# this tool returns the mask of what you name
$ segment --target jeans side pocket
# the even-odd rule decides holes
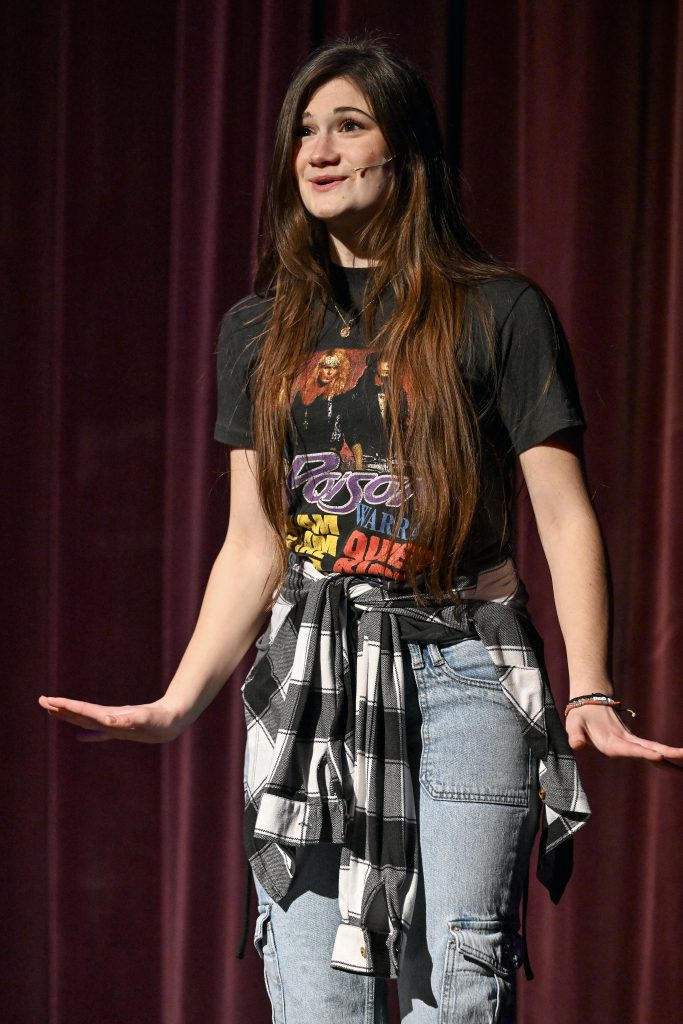
[[[499,695],[503,699],[507,699],[501,689],[497,671],[489,651],[479,639],[469,639],[453,644],[437,644],[436,649],[442,662],[440,666],[446,674],[452,674],[461,682],[488,689]]]

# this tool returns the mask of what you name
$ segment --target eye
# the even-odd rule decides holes
[[[363,129],[364,125],[357,121],[350,118],[348,118],[341,122],[339,127],[341,131],[350,132],[361,129]]]
[[[312,129],[308,126],[304,125],[301,125],[296,128],[295,133],[295,137],[299,138],[310,137],[313,133]]]

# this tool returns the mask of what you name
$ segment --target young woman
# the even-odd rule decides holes
[[[62,698],[40,698],[50,716],[101,731],[100,738],[160,742],[174,738],[203,712],[259,634],[257,657],[243,690],[247,724],[245,839],[260,901],[255,943],[263,958],[274,1021],[386,1021],[386,978],[396,977],[404,1021],[508,1021],[514,1017],[514,971],[525,960],[519,913],[533,839],[541,817],[540,876],[557,900],[568,878],[570,837],[590,816],[571,751],[591,743],[606,754],[681,764],[683,750],[640,739],[623,725],[607,671],[607,592],[599,532],[574,451],[583,420],[564,336],[543,291],[486,254],[467,230],[455,198],[429,93],[416,69],[381,45],[363,40],[333,43],[316,52],[293,79],[280,114],[263,215],[263,241],[254,293],[225,315],[220,335],[218,439],[231,447],[231,506],[227,536],[212,571],[194,635],[165,695],[149,706],[105,707]],[[511,525],[511,479],[519,457],[552,576],[557,611],[567,650],[571,689],[565,733],[546,682],[538,638],[525,612],[525,592],[514,568]]]

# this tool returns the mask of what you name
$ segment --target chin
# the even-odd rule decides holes
[[[340,208],[336,205],[331,204],[312,204],[307,209],[311,215],[322,222],[331,230],[335,229],[348,231],[362,229],[375,214],[376,209]]]
[[[345,216],[349,211],[340,203],[332,201],[314,201],[309,204],[305,204],[310,214],[318,219],[326,221]]]

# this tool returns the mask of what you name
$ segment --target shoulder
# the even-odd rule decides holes
[[[251,293],[235,303],[223,316],[221,320],[221,332],[228,330],[232,333],[253,335],[263,330],[267,323],[269,313],[272,307],[273,300],[271,296],[265,296]]]
[[[498,332],[515,321],[551,321],[557,318],[551,302],[543,290],[529,279],[521,275],[493,277],[479,282],[472,287],[473,294],[494,321]]]
[[[262,296],[252,293],[239,300],[221,318],[218,342],[218,352],[219,360],[239,360],[243,358],[249,359],[258,349],[268,324],[268,315],[272,306],[272,298]]]

